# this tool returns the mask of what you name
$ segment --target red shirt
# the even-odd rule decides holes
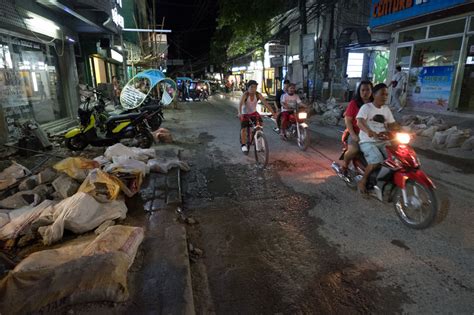
[[[358,134],[359,134],[360,129],[359,128],[357,125],[357,121],[356,117],[358,113],[360,108],[358,106],[356,101],[355,100],[351,100],[344,114],[345,117],[352,117],[351,123],[352,121],[353,128],[357,135]]]

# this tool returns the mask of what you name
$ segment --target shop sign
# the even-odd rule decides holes
[[[369,25],[372,28],[379,26],[386,25],[413,18],[422,15],[424,15],[466,3],[469,1],[467,0],[372,0],[371,11],[371,15]]]
[[[123,55],[119,53],[112,49],[110,50],[111,54],[111,58],[121,63],[123,62]]]
[[[116,25],[122,28],[124,28],[124,17],[118,13],[118,8],[122,8],[122,0],[115,0],[115,2],[116,6],[111,10],[111,14],[112,20]]]
[[[428,67],[411,68],[408,87],[408,104],[415,108],[420,108],[438,111],[447,110],[448,108],[453,78],[454,66],[430,66]]]
[[[272,68],[273,67],[278,67],[283,66],[283,64],[284,58],[281,56],[277,57],[272,57],[270,60]]]
[[[270,45],[269,48],[269,55],[279,56],[287,54],[286,53],[286,46],[284,45]]]

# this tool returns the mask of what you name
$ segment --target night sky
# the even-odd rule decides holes
[[[155,1],[156,9],[157,23],[161,23],[163,15],[165,18],[165,29],[171,29],[172,33],[168,34],[169,50],[169,59],[191,59],[193,63],[197,65],[207,62],[211,37],[215,31],[218,6],[217,0],[148,0],[151,11],[153,1]]]

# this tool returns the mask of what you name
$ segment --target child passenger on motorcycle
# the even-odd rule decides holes
[[[256,91],[258,83],[254,80],[250,80],[247,85],[247,90],[242,96],[240,101],[239,110],[239,116],[241,123],[241,149],[243,153],[248,153],[247,140],[247,132],[249,125],[249,121],[252,120],[257,121],[262,125],[262,119],[257,110],[257,104],[259,99],[267,109],[275,116],[274,110],[268,103],[265,98],[261,94]]]
[[[288,87],[288,92],[282,95],[281,100],[281,122],[280,135],[285,141],[286,137],[286,129],[288,128],[290,116],[296,108],[296,106],[301,104],[302,102],[298,95],[296,93],[296,84],[290,83]]]
[[[360,129],[359,138],[359,142],[360,148],[363,153],[368,164],[363,177],[358,184],[359,191],[363,194],[367,192],[366,184],[371,172],[375,170],[384,160],[387,156],[385,148],[387,144],[386,138],[384,138],[384,134],[388,131],[398,126],[389,107],[386,105],[388,98],[388,87],[383,82],[374,86],[373,90],[373,102],[363,105],[356,116],[357,120],[357,124]]]
[[[365,104],[373,101],[372,91],[373,85],[371,81],[361,81],[357,89],[356,94],[349,104],[344,114],[346,129],[343,136],[348,138],[347,139],[348,148],[344,155],[344,159],[342,167],[343,172],[346,172],[352,159],[356,156],[360,149],[359,146],[359,133],[360,129],[357,125],[357,121],[356,117],[361,107]]]

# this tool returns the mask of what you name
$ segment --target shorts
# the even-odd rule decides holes
[[[387,142],[383,141],[378,141],[376,142],[369,142],[359,143],[360,149],[364,154],[364,156],[368,164],[377,164],[381,163],[386,159],[387,155],[385,148],[387,144]]]
[[[245,114],[241,121],[241,128],[246,128],[250,126],[250,120],[257,122],[257,120],[260,124],[261,126],[263,123],[263,121],[261,117],[258,113],[259,112],[253,112],[255,113]]]

